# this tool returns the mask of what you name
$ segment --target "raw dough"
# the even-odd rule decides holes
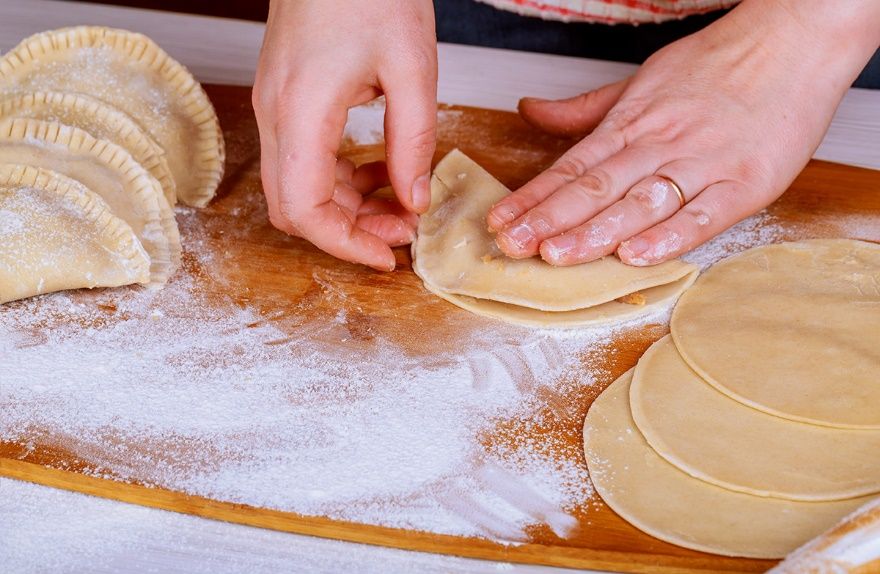
[[[763,558],[779,558],[820,533],[873,497],[866,497],[830,502],[804,502],[758,497],[732,491],[692,478],[664,460],[652,450],[636,427],[630,413],[629,394],[632,371],[628,371],[595,400],[588,413],[584,429],[585,452],[592,482],[604,501],[617,513],[638,528],[655,537],[688,548],[732,556]]]
[[[759,247],[720,262],[706,272],[681,298],[671,317],[671,333],[682,358],[704,379],[732,397],[755,408],[784,418],[837,427],[880,429],[880,248],[880,244],[833,238]]]
[[[222,134],[215,111],[201,86],[184,67],[170,57],[150,39],[140,34],[101,27],[81,26],[40,33],[26,39],[0,59],[0,83],[5,91],[54,91],[83,93],[97,98],[123,111],[138,122],[164,149],[182,201],[190,205],[205,206],[214,195],[223,172],[225,154]]]
[[[176,186],[163,149],[131,118],[121,111],[101,101],[86,95],[54,92],[34,92],[8,96],[0,101],[0,118],[30,118],[61,123],[82,129],[97,139],[107,140],[125,149],[158,180],[170,205],[176,204]]]
[[[733,400],[699,378],[681,358],[670,337],[666,336],[650,347],[641,358],[635,369],[630,394],[633,419],[651,447],[666,460],[692,476],[730,489],[758,495],[800,500],[830,500],[848,498],[880,492],[880,431],[831,428],[787,420],[759,411]]]
[[[0,123],[0,163],[18,163],[55,171],[81,182],[104,199],[114,214],[130,225],[151,258],[151,279],[153,284],[164,284],[178,266],[181,252],[180,239],[173,213],[157,181],[123,149],[109,142],[97,140],[83,130],[59,124],[27,119],[13,119]]]
[[[449,294],[425,282],[424,287],[440,297],[462,308],[479,315],[523,325],[545,328],[573,328],[605,323],[612,321],[624,321],[638,317],[657,309],[666,307],[675,301],[694,281],[699,273],[695,271],[674,282],[650,288],[640,292],[645,298],[644,306],[613,301],[578,310],[557,312],[542,311],[528,307],[459,295]]]
[[[56,173],[27,166],[2,164],[0,168],[0,296],[0,304],[13,300],[66,289],[118,286],[149,281],[149,259],[129,225],[113,215],[103,200],[80,183]]]
[[[414,269],[428,289],[463,307],[516,322],[535,322],[551,326],[559,321],[552,319],[552,313],[575,312],[560,322],[592,322],[597,317],[617,318],[617,314],[632,315],[646,311],[646,306],[615,303],[615,299],[640,291],[675,283],[683,290],[696,273],[696,267],[679,261],[643,268],[626,266],[613,256],[589,263],[568,267],[553,267],[537,257],[521,260],[513,260],[502,255],[486,227],[485,218],[490,207],[510,192],[482,168],[458,150],[453,150],[436,167],[431,181],[432,204],[428,213],[421,217],[417,239],[413,244]],[[601,311],[584,313],[585,309],[609,303],[613,304]],[[664,291],[663,298],[672,299],[680,292],[676,287],[672,292]],[[547,312],[548,320],[543,322],[534,310]],[[528,310],[514,309],[510,306],[524,307]]]

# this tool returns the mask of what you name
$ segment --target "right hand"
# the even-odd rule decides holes
[[[433,8],[431,0],[374,0],[368,1],[272,0],[253,93],[253,101],[260,133],[262,178],[271,224],[286,232],[306,239],[333,256],[382,270],[393,270],[396,261],[389,246],[400,245],[402,235],[414,236],[414,219],[403,210],[422,214],[430,205],[430,168],[435,145],[437,66]],[[375,217],[355,217],[341,200],[337,180],[337,155],[349,109],[384,94],[386,98],[385,134],[388,175],[399,204],[387,203],[383,226],[374,225]]]

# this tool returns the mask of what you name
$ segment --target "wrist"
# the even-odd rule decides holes
[[[850,85],[880,44],[880,3],[876,0],[849,0],[845,2],[829,2],[821,0],[744,0],[730,15],[742,18],[745,26],[758,42],[764,42],[774,50],[808,70],[820,75],[822,81],[837,85],[844,90]]]

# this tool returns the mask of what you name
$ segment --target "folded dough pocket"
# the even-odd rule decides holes
[[[130,226],[112,213],[106,202],[82,184],[55,172],[22,165],[0,164],[0,260],[0,303],[66,289],[119,286],[135,283],[147,284],[150,279],[150,260]]]
[[[452,150],[436,167],[431,181],[432,207],[420,220],[417,239],[413,244],[414,269],[428,290],[453,303],[472,312],[514,323],[547,327],[572,327],[633,318],[673,301],[696,279],[699,270],[694,266],[677,260],[650,267],[634,267],[623,264],[613,256],[570,267],[554,267],[537,257],[521,260],[509,259],[500,252],[487,228],[486,216],[489,209],[511,191],[459,150]]]

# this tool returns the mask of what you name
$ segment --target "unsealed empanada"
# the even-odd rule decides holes
[[[0,163],[14,163],[33,166],[58,172],[82,183],[105,200],[115,215],[128,223],[151,258],[151,282],[162,285],[169,278],[179,264],[181,251],[179,234],[174,215],[157,181],[121,147],[103,140],[97,140],[83,130],[61,124],[30,119],[11,119],[0,123]]]
[[[514,323],[538,327],[565,328],[628,320],[646,314],[671,303],[694,282],[698,271],[695,266],[676,260],[649,267],[629,267],[613,256],[569,267],[555,267],[536,257],[520,260],[510,259],[501,253],[487,229],[486,215],[491,206],[511,192],[504,185],[459,150],[453,150],[436,165],[431,182],[432,202],[429,211],[420,218],[417,240],[412,245],[413,269],[423,281],[426,288],[448,301],[472,312]]]
[[[129,225],[112,214],[107,203],[81,183],[54,172],[23,165],[0,164],[0,297],[0,303],[66,289],[109,287],[150,282],[149,258]]]
[[[177,185],[177,193],[184,204],[205,206],[214,195],[222,175],[225,155],[222,134],[215,111],[201,86],[186,69],[145,36],[131,32],[101,27],[81,26],[40,33],[26,39],[0,59],[0,91],[55,91],[84,93],[97,98],[123,111],[138,122],[164,149]]]
[[[30,118],[61,123],[85,130],[97,139],[109,141],[124,148],[159,181],[166,197],[171,205],[176,204],[176,186],[163,148],[128,115],[101,100],[82,94],[55,92],[31,92],[6,96],[0,102],[0,118]]]

